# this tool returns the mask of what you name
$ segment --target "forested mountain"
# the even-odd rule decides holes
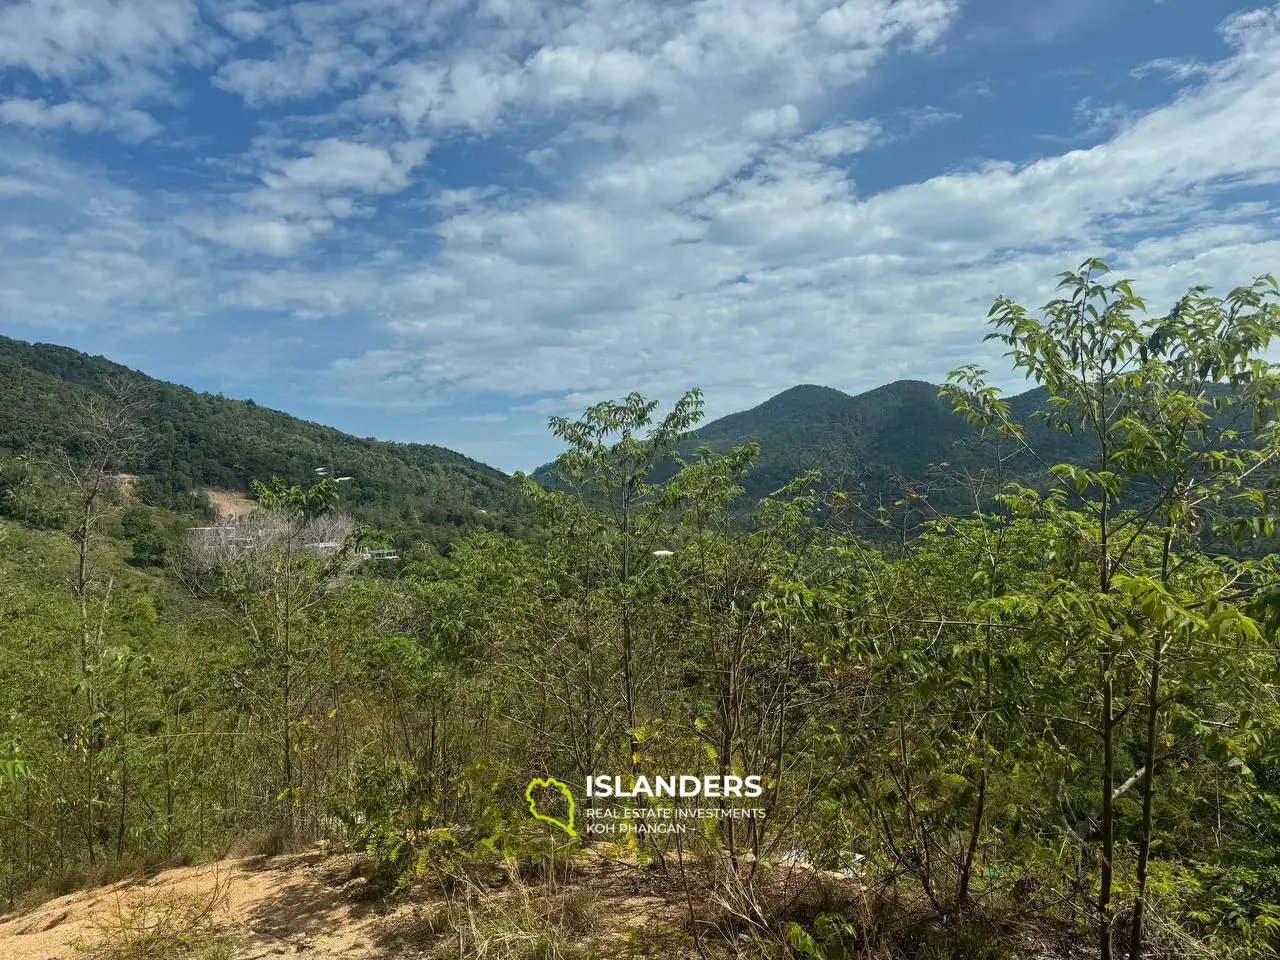
[[[1046,391],[1034,388],[1010,399],[1010,417],[1025,428],[1027,443],[1034,455],[1006,437],[999,447],[954,413],[950,403],[939,396],[939,386],[918,380],[900,380],[854,396],[823,385],[797,385],[752,408],[706,423],[679,446],[679,454],[690,458],[704,444],[719,454],[753,441],[760,445],[760,457],[742,480],[747,502],[756,502],[807,471],[821,470],[824,485],[861,493],[867,505],[891,504],[910,490],[927,494],[931,508],[945,514],[970,513],[974,505],[973,483],[985,472],[984,499],[995,493],[999,485],[1012,480],[1030,481],[1044,472],[1036,456],[1048,462],[1078,462],[1087,455],[1088,445],[1078,436],[1050,428],[1032,415],[1046,407]],[[553,483],[552,465],[545,465],[534,476]]]
[[[820,469],[834,482],[860,486],[874,496],[898,496],[905,484],[933,484],[934,494],[950,506],[959,494],[956,485],[938,477],[933,469],[944,462],[956,476],[994,467],[995,450],[939,396],[939,386],[921,381],[903,379],[854,396],[829,387],[803,384],[786,390],[754,408],[718,419],[699,429],[689,447],[705,444],[720,453],[753,439],[762,447],[758,466],[745,478],[744,485],[751,498],[763,497],[806,470]],[[1030,415],[1045,406],[1046,391],[1037,388],[1010,399],[1012,418],[1027,427],[1029,444],[1055,461],[1078,459],[1087,449],[1076,437],[1047,428]],[[1034,468],[1032,459],[1007,442],[1002,453],[1015,455],[1004,463],[1007,478],[1023,478]]]
[[[204,489],[247,491],[250,481],[278,476],[293,485],[313,482],[316,466],[331,465],[354,479],[341,485],[341,503],[361,520],[392,532],[402,544],[424,539],[438,546],[453,540],[460,528],[471,523],[516,534],[525,529],[527,514],[506,474],[440,446],[363,439],[265,407],[160,381],[111,361],[64,347],[0,338],[0,456],[33,454],[66,445],[76,432],[77,410],[87,398],[123,386],[139,400],[138,413],[150,436],[142,458],[128,470],[140,476],[135,491],[144,502],[191,512],[206,509]],[[854,396],[812,383],[793,387],[750,409],[705,424],[677,447],[680,455],[691,458],[703,444],[722,454],[752,440],[760,444],[760,457],[744,478],[743,511],[805,471],[821,470],[824,486],[857,492],[868,509],[895,504],[909,489],[927,495],[928,507],[913,506],[914,516],[969,514],[974,508],[976,487],[986,504],[1001,484],[1013,480],[1044,486],[1043,463],[1082,463],[1089,447],[1082,437],[1049,428],[1032,414],[1046,408],[1046,391],[1036,388],[1010,398],[1010,417],[1025,428],[1028,451],[1006,437],[999,447],[955,413],[934,384],[903,379]],[[549,464],[533,474],[543,484],[554,481]],[[658,478],[674,474],[674,464],[659,468]]]
[[[160,381],[111,361],[63,347],[0,337],[0,402],[6,414],[0,426],[0,455],[22,454],[61,446],[76,432],[75,411],[85,398],[113,383],[129,387],[141,398],[140,416],[152,435],[144,457],[135,467],[143,500],[171,507],[200,508],[204,489],[247,490],[250,481],[278,475],[290,483],[309,483],[317,466],[332,465],[353,479],[342,487],[343,503],[361,518],[410,539],[421,536],[441,544],[462,524],[479,521],[511,531],[521,526],[509,479],[500,472],[440,446],[363,439],[265,407]],[[893,502],[906,487],[929,488],[931,503],[944,512],[962,511],[973,499],[958,478],[993,466],[994,450],[938,396],[938,387],[921,381],[898,381],[855,396],[823,386],[798,385],[753,408],[708,423],[680,448],[688,456],[704,443],[720,453],[753,439],[761,444],[761,457],[744,481],[748,502],[755,502],[806,470],[821,469],[830,484],[860,488],[872,502]],[[1036,450],[1052,461],[1073,459],[1079,440],[1032,423],[1030,413],[1045,402],[1043,390],[1032,390],[1012,399],[1014,418],[1027,424]],[[1021,478],[1037,466],[1025,453],[1005,461],[1007,479]],[[944,477],[934,468],[948,463],[950,474]],[[546,466],[534,476],[550,479]]]
[[[201,491],[208,488],[247,491],[250,481],[278,475],[290,483],[312,483],[316,466],[331,466],[354,479],[341,486],[342,503],[362,520],[405,536],[443,542],[463,524],[480,522],[510,530],[515,501],[510,482],[503,473],[443,447],[417,443],[396,443],[360,438],[245,401],[204,393],[155,379],[111,361],[63,347],[0,337],[0,456],[36,453],[64,446],[77,430],[77,411],[89,397],[120,386],[138,398],[138,418],[151,434],[140,460],[127,471],[139,474],[138,493],[145,501],[189,510],[202,504]]]

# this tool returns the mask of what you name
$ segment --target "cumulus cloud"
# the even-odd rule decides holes
[[[331,220],[315,218],[304,221],[294,221],[241,215],[222,220],[194,221],[190,227],[196,234],[231,247],[278,256],[286,256],[296,253],[318,236],[328,231],[333,225]]]
[[[751,111],[743,121],[743,128],[750,136],[765,139],[793,133],[800,127],[799,110],[792,104],[786,104],[777,108],[767,108]]]
[[[124,140],[135,143],[146,140],[159,132],[159,124],[145,112],[133,109],[110,111],[74,100],[48,105],[43,100],[15,98],[0,102],[0,122],[38,130],[69,129],[80,133],[101,132],[117,132]]]
[[[410,172],[425,160],[430,144],[424,140],[413,140],[396,143],[389,148],[334,138],[309,143],[305,156],[274,161],[274,168],[262,174],[262,180],[269,189],[278,190],[314,189],[324,191],[351,189],[366,192],[394,192],[405,188]]]
[[[765,0],[706,0],[673,6],[608,0],[597,4],[551,8],[530,4],[541,16],[514,16],[504,30],[476,33],[471,44],[427,63],[406,60],[393,65],[359,100],[365,115],[397,117],[408,129],[490,126],[517,109],[552,114],[574,105],[622,107],[647,97],[661,108],[695,97],[717,101],[727,85],[749,89],[764,84],[780,88],[784,96],[805,99],[859,80],[898,42],[919,50],[935,42],[959,9],[959,0],[849,0],[842,4]]]
[[[415,355],[422,368],[467,388],[538,394],[574,386],[594,395],[652,383],[670,392],[697,381],[740,404],[804,378],[871,385],[901,360],[902,369],[937,377],[949,361],[970,358],[978,348],[973,323],[996,291],[1032,293],[1063,264],[1097,250],[1117,251],[1121,264],[1146,275],[1166,297],[1177,293],[1180,265],[1195,257],[1198,278],[1226,284],[1266,268],[1274,253],[1273,208],[1223,203],[1241,188],[1276,184],[1280,172],[1280,39],[1269,16],[1230,20],[1223,32],[1243,52],[1214,66],[1205,84],[1161,108],[1130,117],[1103,144],[1024,164],[996,163],[861,198],[845,170],[824,160],[874,143],[879,127],[871,122],[820,129],[763,152],[753,141],[793,127],[795,118],[770,107],[744,114],[745,135],[724,134],[694,149],[650,151],[646,158],[592,165],[568,186],[583,201],[529,199],[497,212],[485,208],[466,210],[443,223],[437,273],[452,290],[429,315],[396,323],[403,356]],[[517,370],[496,371],[489,358],[503,350],[527,357]],[[787,358],[743,374],[733,356]],[[1139,242],[1174,228],[1174,240]],[[489,314],[496,300],[505,306],[501,323]]]
[[[12,332],[42,331],[46,340],[52,330],[63,336],[90,328],[128,330],[140,338],[194,322],[206,314],[211,300],[210,268],[204,250],[189,241],[171,221],[168,206],[115,183],[93,167],[66,161],[48,152],[0,135],[0,184],[17,182],[18,189],[5,200],[5,215],[0,221],[0,312]]]
[[[194,0],[14,0],[0,7],[0,69],[20,78],[24,73],[60,92],[76,91],[68,100],[58,96],[34,100],[13,99],[8,102],[8,122],[43,128],[60,128],[81,132],[113,132],[134,143],[153,136],[159,130],[155,119],[139,107],[148,102],[173,100],[170,78],[178,67],[205,64],[223,49],[218,39],[210,34]]]
[[[215,0],[204,12],[153,0],[161,21],[109,50],[71,32],[23,54],[22,68],[48,79],[0,106],[5,131],[105,132],[145,139],[105,106],[104,83],[141,90],[182,61],[204,63],[204,92],[245,111],[235,139],[200,160],[185,158],[183,187],[158,187],[59,155],[61,139],[0,146],[0,199],[9,215],[0,229],[0,310],[39,325],[217,326],[255,317],[255,335],[281,344],[304,328],[322,367],[291,372],[334,409],[422,410],[479,398],[507,408],[505,466],[531,466],[551,450],[521,433],[546,415],[634,389],[670,397],[696,383],[708,392],[712,413],[728,413],[802,380],[862,389],[901,375],[935,379],[957,363],[983,359],[980,322],[995,293],[1043,300],[1047,279],[1090,253],[1110,253],[1160,303],[1193,282],[1232,283],[1274,267],[1280,246],[1275,189],[1280,173],[1280,6],[1242,13],[1222,24],[1220,60],[1148,60],[1132,70],[1176,80],[1165,103],[1139,110],[1095,88],[1074,117],[1089,147],[962,164],[952,156],[877,191],[864,182],[862,166],[930,124],[962,129],[970,109],[1003,96],[1008,86],[973,79],[961,118],[943,95],[877,115],[865,94],[877,72],[951,43],[960,0],[600,0],[586,4],[525,0],[452,0],[430,5],[348,0],[257,6],[246,0]],[[151,10],[139,0],[62,0],[90,12]],[[1076,18],[1024,15],[1021,30],[1074,29]],[[48,10],[31,0],[0,10],[0,38],[11,9]],[[0,65],[20,57],[0,40]]]
[[[824,158],[835,158],[857,153],[869,147],[883,136],[882,126],[879,122],[872,120],[843,123],[827,126],[814,131],[801,141],[801,149],[811,151]]]
[[[13,68],[26,68],[39,75],[72,81],[104,74],[119,76],[139,70],[158,70],[172,66],[181,50],[194,46],[200,38],[200,17],[194,0],[24,0],[17,0],[0,8],[0,64]]]
[[[232,248],[281,256],[294,255],[334,228],[335,222],[369,212],[366,197],[400,192],[409,185],[411,173],[425,161],[431,144],[424,140],[402,140],[381,146],[334,137],[302,144],[291,156],[269,151],[256,160],[258,186],[240,193],[232,205],[240,209],[220,214],[196,213],[183,221],[193,234]]]
[[[236,37],[243,40],[253,40],[267,33],[272,24],[272,19],[265,12],[257,10],[241,8],[226,10],[220,18],[220,22],[223,28]]]

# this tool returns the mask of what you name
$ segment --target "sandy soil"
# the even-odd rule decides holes
[[[359,855],[311,853],[267,858],[228,859],[213,864],[169,870],[147,879],[131,880],[59,897],[25,913],[0,916],[0,960],[83,960],[97,956],[93,946],[119,925],[121,917],[181,900],[210,902],[212,891],[221,891],[215,924],[234,943],[236,960],[250,960],[299,955],[316,960],[380,960],[425,958],[462,936],[465,943],[492,937],[485,952],[489,956],[520,955],[516,941],[527,936],[509,918],[554,914],[563,921],[562,903],[579,897],[582,929],[570,932],[598,956],[634,956],[637,944],[654,944],[660,953],[643,955],[675,958],[698,955],[678,932],[689,905],[670,880],[623,862],[590,856],[575,865],[569,880],[542,885],[498,877],[484,889],[454,894],[448,907],[442,894],[414,889],[389,901],[367,894],[367,860]]]
[[[252,508],[253,502],[242,493],[237,491],[222,490],[209,488],[203,491],[218,513],[220,517],[242,516],[248,514]]]
[[[169,870],[147,880],[129,881],[59,897],[26,914],[0,917],[0,960],[70,960],[93,955],[77,945],[92,946],[123,912],[185,896],[208,898],[214,889],[224,885],[226,894],[217,918],[241,944],[237,956],[243,960],[302,953],[310,957],[360,959],[386,955],[372,948],[381,923],[370,904],[359,904],[349,888],[364,882],[352,876],[358,871],[351,858],[335,857],[323,860],[316,854],[284,857],[228,860],[204,866]]]
[[[19,914],[0,915],[0,960],[148,960],[149,952],[103,953],[103,944],[119,943],[120,918],[154,917],[170,903],[217,903],[210,925],[231,949],[234,960],[269,960],[290,955],[319,960],[426,960],[443,957],[605,957],[632,960],[726,960],[750,945],[749,934],[723,871],[689,857],[639,870],[634,862],[613,859],[600,847],[583,851],[553,880],[539,882],[498,866],[445,894],[439,886],[415,886],[392,897],[372,894],[368,886],[369,860],[360,854],[305,854],[225,860],[69,894]],[[785,869],[770,874],[768,899],[775,904],[786,902],[810,918],[831,902],[855,903],[862,885],[848,878],[807,868]],[[1091,956],[1054,939],[1023,930],[1007,942],[1011,954],[1025,960]],[[690,935],[689,914],[699,917],[701,950]],[[549,938],[558,949],[545,949]]]

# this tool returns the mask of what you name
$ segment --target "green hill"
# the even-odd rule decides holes
[[[853,396],[827,386],[802,385],[788,389],[756,407],[712,421],[697,432],[690,447],[705,444],[718,451],[755,439],[762,446],[759,462],[744,484],[751,499],[763,497],[807,469],[820,469],[831,483],[861,486],[871,495],[896,499],[907,485],[930,485],[936,505],[965,512],[973,506],[959,479],[994,466],[994,450],[938,395],[939,387],[922,381],[902,380]],[[1013,417],[1026,426],[1030,444],[1051,463],[1079,456],[1080,441],[1044,426],[1030,416],[1044,404],[1044,391],[1037,388],[1010,399]],[[1037,464],[1025,452],[1004,460],[1006,479],[1026,478]],[[947,463],[946,477],[933,469]]]
[[[140,417],[152,437],[148,451],[133,470],[140,478],[136,489],[142,500],[187,511],[203,505],[205,489],[246,491],[250,480],[278,475],[292,483],[313,483],[316,467],[331,464],[354,479],[341,485],[343,502],[357,517],[407,537],[445,543],[461,525],[478,523],[510,531],[518,525],[519,504],[508,477],[499,471],[440,446],[363,439],[245,401],[204,393],[155,379],[108,360],[64,347],[0,338],[0,456],[26,454],[63,445],[74,432],[77,414],[88,395],[104,392],[109,381],[124,383],[138,392],[145,405]]]
[[[477,523],[515,533],[523,527],[524,511],[507,475],[440,446],[363,439],[245,401],[195,391],[68,348],[0,337],[0,408],[7,414],[0,428],[0,457],[56,447],[74,432],[76,410],[90,394],[103,392],[109,380],[131,385],[147,403],[143,418],[152,436],[151,448],[136,469],[140,498],[156,505],[188,510],[203,508],[205,490],[246,491],[250,480],[278,475],[292,483],[310,483],[318,466],[331,464],[354,479],[342,485],[343,502],[358,518],[396,532],[402,540],[423,539],[442,545],[462,526]],[[745,481],[748,501],[759,500],[806,470],[820,469],[829,484],[864,491],[867,504],[892,503],[908,488],[927,489],[932,507],[946,513],[968,514],[975,501],[964,480],[994,466],[994,450],[939,397],[937,385],[905,379],[853,396],[826,386],[798,385],[755,407],[705,424],[681,450],[686,456],[705,443],[720,452],[753,440],[761,445],[761,459]],[[1046,463],[1079,460],[1080,440],[1033,421],[1031,413],[1044,404],[1043,390],[1032,390],[1010,399],[1014,418],[1026,425],[1030,442]],[[1042,472],[1032,457],[1005,449],[1004,480],[1025,479]],[[534,475],[549,482],[549,466]]]
[[[826,485],[864,492],[867,504],[893,503],[908,489],[927,490],[932,507],[944,513],[968,514],[975,506],[968,479],[994,468],[997,450],[938,397],[939,387],[922,381],[903,379],[854,396],[829,387],[808,384],[795,386],[750,409],[705,424],[679,450],[687,457],[703,444],[720,453],[753,440],[761,445],[759,461],[743,481],[748,501],[755,502],[808,470],[821,469]],[[1046,403],[1043,389],[1033,389],[1010,399],[1012,417],[1024,425],[1029,443],[1046,463],[1080,460],[1085,448],[1080,438],[1049,428],[1031,416]],[[1011,449],[1008,440],[1000,451],[1004,481],[1027,480],[1044,472],[1032,455]],[[549,464],[534,474],[543,481],[553,480]],[[988,473],[987,494],[995,491],[995,477]]]

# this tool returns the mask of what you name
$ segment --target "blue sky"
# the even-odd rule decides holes
[[[650,0],[307,0],[7,0],[0,8],[0,332],[105,354],[156,376],[282,408],[363,435],[441,443],[505,469],[529,469],[556,453],[544,419],[635,389],[665,400],[700,385],[712,417],[750,406],[793,384],[812,381],[856,392],[900,377],[939,380],[958,363],[982,361],[1007,378],[993,347],[981,343],[986,308],[1000,292],[1043,303],[1056,273],[1095,253],[1107,256],[1158,304],[1201,281],[1225,288],[1280,268],[1280,5],[1193,0]]]

